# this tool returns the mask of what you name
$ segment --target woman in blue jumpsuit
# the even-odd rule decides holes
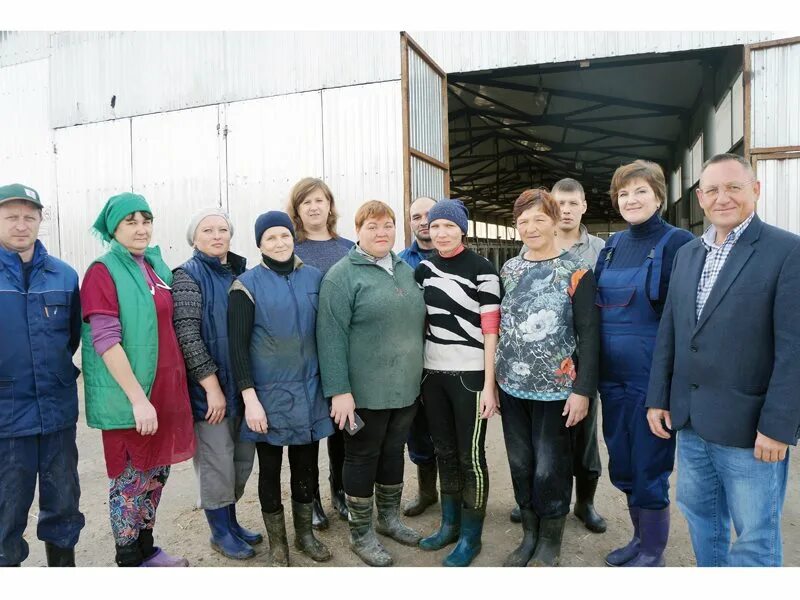
[[[609,475],[614,486],[625,493],[634,530],[633,537],[627,545],[608,554],[605,562],[610,566],[664,566],[663,554],[669,536],[669,477],[673,469],[675,448],[674,437],[666,441],[653,435],[647,423],[645,403],[655,339],[669,283],[673,259],[678,249],[693,238],[691,233],[671,226],[661,219],[660,210],[665,201],[666,187],[662,170],[656,163],[638,160],[617,169],[612,179],[610,194],[612,203],[629,225],[629,229],[614,234],[599,255],[595,271],[597,282],[596,302],[601,314],[601,359],[599,389],[601,395],[604,436],[609,455]]]

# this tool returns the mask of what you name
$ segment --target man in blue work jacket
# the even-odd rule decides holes
[[[77,273],[70,266],[48,254],[44,246],[37,238],[42,219],[42,205],[37,191],[23,185],[13,184],[0,187],[0,332],[0,566],[19,566],[28,556],[29,548],[23,537],[38,478],[39,490],[38,538],[45,542],[48,566],[75,566],[74,551],[85,519],[79,510],[80,491],[77,466],[76,425],[78,413],[77,376],[79,372],[71,360],[80,340],[81,316]]]

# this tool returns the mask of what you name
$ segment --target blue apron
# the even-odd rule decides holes
[[[639,267],[613,268],[613,254],[621,235],[612,236],[597,287],[596,303],[601,314],[601,362],[599,388],[602,406],[604,436],[609,455],[609,474],[613,485],[628,495],[630,506],[655,510],[666,507],[669,503],[669,478],[674,466],[675,436],[668,440],[661,439],[651,433],[646,417],[645,403],[655,343],[660,317],[650,303],[658,300],[665,245],[677,229],[672,228],[665,234]]]

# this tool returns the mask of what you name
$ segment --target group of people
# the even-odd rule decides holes
[[[18,566],[29,554],[23,535],[37,479],[39,483],[38,537],[45,542],[48,566],[75,566],[74,550],[82,527],[76,434],[78,400],[73,356],[81,341],[87,425],[101,430],[109,485],[110,519],[118,566],[188,567],[188,561],[156,547],[153,532],[159,502],[172,465],[192,458],[213,549],[232,559],[248,559],[264,536],[241,526],[235,509],[258,456],[258,493],[272,566],[290,565],[280,477],[284,446],[288,448],[294,547],[318,563],[331,559],[331,551],[313,532],[329,525],[319,494],[318,442],[327,437],[332,508],[349,526],[350,548],[366,565],[389,566],[394,560],[377,534],[430,552],[450,546],[444,566],[468,566],[479,554],[489,489],[485,439],[488,419],[500,414],[516,503],[511,519],[522,523],[522,539],[503,566],[557,566],[575,479],[575,515],[594,533],[608,528],[593,504],[601,469],[596,428],[600,408],[612,484],[626,495],[633,533],[630,542],[605,556],[609,566],[663,566],[670,525],[669,481],[678,444],[678,504],[687,521],[698,566],[782,565],[781,515],[786,488],[788,450],[800,433],[800,371],[789,362],[800,347],[800,237],[765,224],[754,213],[760,187],[748,162],[727,153],[706,161],[696,193],[711,227],[699,239],[661,219],[667,191],[661,167],[641,159],[618,168],[611,182],[611,202],[629,226],[605,241],[590,235],[580,220],[588,207],[580,182],[564,178],[551,189],[524,190],[512,207],[523,250],[499,270],[465,245],[469,211],[459,200],[418,198],[409,206],[413,245],[395,255],[396,216],[386,203],[371,199],[355,215],[356,244],[338,235],[336,205],[330,188],[320,179],[304,178],[291,191],[287,210],[262,213],[253,226],[262,261],[251,269],[229,249],[234,227],[226,212],[212,207],[193,215],[185,235],[193,256],[172,272],[151,242],[154,214],[143,196],[126,192],[109,199],[91,229],[109,248],[89,266],[80,286],[74,269],[48,254],[37,237],[42,207],[37,191],[17,183],[0,188],[0,307],[6,315],[0,354],[0,566]],[[442,516],[437,530],[424,537],[402,521],[439,502]],[[406,444],[418,470],[419,494],[401,509]]]

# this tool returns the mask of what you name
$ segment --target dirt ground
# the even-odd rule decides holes
[[[188,461],[174,466],[163,495],[155,530],[156,544],[162,546],[169,552],[187,557],[192,566],[265,567],[265,543],[257,546],[257,555],[246,561],[230,560],[211,550],[208,541],[209,531],[202,511],[195,508],[197,494],[192,462]],[[78,566],[114,566],[114,545],[108,518],[106,475],[99,431],[89,429],[82,419],[78,427],[79,466],[82,489],[81,509],[87,520],[75,553]],[[516,547],[521,537],[521,527],[510,522],[508,516],[514,502],[499,416],[490,421],[486,442],[490,479],[489,501],[483,537],[483,550],[472,565],[483,567],[501,566],[506,555]],[[564,536],[561,562],[563,566],[604,566],[603,558],[607,552],[628,542],[631,532],[624,496],[613,487],[604,472],[598,488],[596,507],[609,523],[606,534],[592,534],[572,515],[568,518]],[[790,463],[790,476],[783,518],[785,566],[800,566],[800,463],[795,456]],[[332,561],[319,565],[291,548],[290,562],[295,566],[365,566],[348,548],[347,522],[332,517],[329,529],[318,533],[319,538],[327,544],[333,553]],[[685,520],[673,504],[671,532],[666,558],[668,566],[694,566],[694,561]],[[449,549],[432,552],[406,547],[382,537],[397,566],[438,567]],[[238,509],[240,523],[249,528],[264,532],[257,496],[257,462]],[[23,566],[45,566],[44,544],[36,538],[37,500],[31,509],[25,536],[31,548],[30,555]],[[434,531],[438,523],[439,511],[437,504],[418,517],[406,519],[406,523],[426,535]],[[320,460],[323,502],[329,517],[333,516],[327,482],[327,457],[323,443]],[[290,548],[293,537],[290,510],[288,461],[285,457],[282,478]],[[407,460],[404,500],[413,496],[416,488],[416,468]],[[601,437],[601,451],[604,468],[607,463],[607,453]],[[672,495],[674,500],[674,473]]]

